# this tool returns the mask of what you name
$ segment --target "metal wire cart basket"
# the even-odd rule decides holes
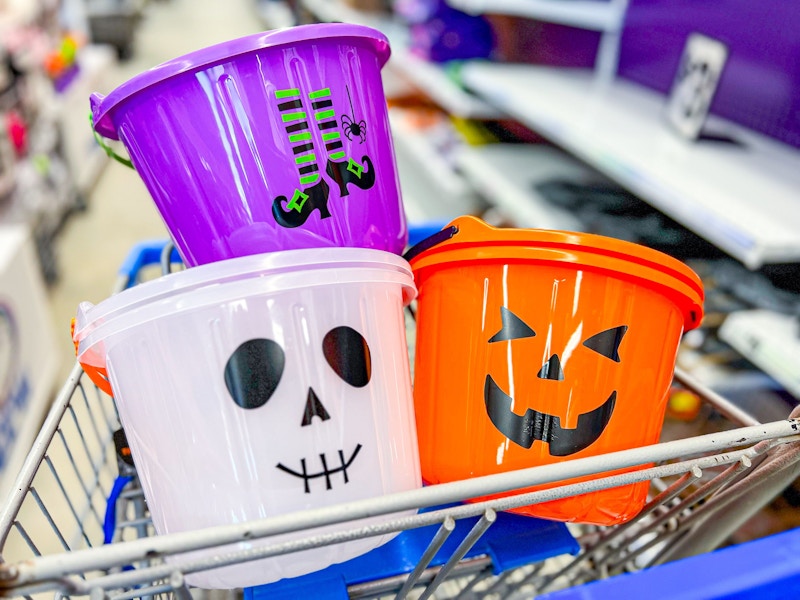
[[[800,458],[800,421],[793,418],[764,425],[679,370],[675,381],[700,396],[719,420],[717,432],[564,463],[444,484],[363,501],[223,527],[155,537],[136,474],[119,433],[120,426],[113,400],[88,381],[77,364],[54,402],[7,502],[0,509],[0,597],[14,597],[50,592],[56,597],[86,595],[117,600],[171,593],[183,599],[207,593],[186,586],[185,574],[354,539],[401,531],[392,554],[369,555],[309,576],[242,591],[246,598],[321,597],[528,598],[623,573],[641,571],[678,559],[709,552],[724,543],[733,531],[780,493],[797,475]],[[649,502],[635,519],[614,527],[571,526],[503,513],[507,509],[647,480],[652,481]],[[146,264],[170,261],[162,245],[144,245],[136,250],[123,268],[121,288],[133,283]],[[248,548],[248,542],[290,532],[304,532],[300,540]],[[354,521],[379,516],[369,527],[354,526],[335,533],[317,533],[321,526]],[[204,548],[219,548],[213,559],[188,559],[185,553]],[[469,504],[462,501],[513,489],[513,496]],[[535,485],[540,491],[524,492]]]

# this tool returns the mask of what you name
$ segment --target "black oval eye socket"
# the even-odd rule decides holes
[[[501,329],[487,341],[490,343],[513,340],[522,338],[535,337],[536,334],[534,330],[507,308],[500,306],[502,326]]]
[[[259,338],[246,341],[239,346],[233,353],[225,366],[224,375],[226,386],[233,400],[242,408],[249,409],[261,407],[268,401],[275,391],[281,378],[285,364],[285,358],[284,351],[277,342],[267,339]]]
[[[588,348],[616,362],[620,362],[620,358],[618,353],[619,347],[628,327],[623,325],[603,331],[591,337],[584,341],[583,345]]]
[[[326,334],[323,340],[323,353],[327,362],[340,378],[354,387],[363,387],[367,385],[371,377],[371,357],[368,345],[363,336],[354,329],[347,326],[341,326],[333,329]]]

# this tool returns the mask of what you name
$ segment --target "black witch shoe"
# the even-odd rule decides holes
[[[302,191],[296,189],[291,199],[287,201],[286,195],[275,198],[272,207],[272,212],[275,219],[281,226],[288,228],[294,228],[304,224],[314,210],[319,210],[321,219],[329,218],[331,215],[328,209],[329,187],[324,179],[320,179],[315,185]],[[285,208],[282,203],[286,203]]]
[[[374,185],[375,179],[375,171],[371,159],[367,156],[362,156],[363,165],[349,158],[347,162],[336,162],[328,160],[326,168],[326,172],[331,179],[339,186],[340,197],[344,197],[349,195],[347,184],[353,184],[363,190],[369,189]]]

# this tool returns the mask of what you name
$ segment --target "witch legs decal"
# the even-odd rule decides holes
[[[315,210],[319,210],[321,219],[330,218],[328,203],[330,188],[327,182],[320,177],[320,159],[315,151],[315,143],[309,126],[310,116],[305,110],[299,89],[294,88],[275,91],[282,122],[286,124],[286,129],[298,169],[300,188],[295,189],[291,197],[279,196],[273,201],[272,211],[276,222],[285,227],[292,228],[303,225]],[[360,163],[347,156],[342,139],[342,135],[331,96],[330,87],[308,93],[314,120],[321,135],[327,157],[325,172],[331,182],[338,187],[340,199],[350,195],[349,184],[363,190],[371,189],[375,182],[375,172],[373,163],[367,155],[363,155]],[[341,120],[347,124],[345,133],[348,140],[352,139],[352,128],[358,128],[357,134],[362,143],[366,136],[366,124],[363,120],[355,124],[346,116]]]
[[[329,186],[320,176],[307,114],[304,110],[299,89],[276,90],[276,97],[279,101],[278,108],[282,113],[281,117],[292,146],[294,161],[298,169],[300,186],[307,186],[303,190],[295,189],[290,199],[285,196],[278,196],[273,202],[272,210],[275,220],[284,227],[293,228],[304,224],[314,210],[319,210],[321,220],[331,216],[327,206],[329,193]]]

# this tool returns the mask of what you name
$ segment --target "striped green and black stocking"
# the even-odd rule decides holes
[[[320,175],[307,113],[304,109],[299,89],[290,89],[276,90],[275,95],[292,150],[299,177],[299,187],[295,189],[290,200],[285,196],[279,196],[273,201],[272,212],[277,222],[284,227],[293,228],[304,224],[314,210],[319,210],[321,220],[331,216],[327,205],[329,194],[329,186]]]

